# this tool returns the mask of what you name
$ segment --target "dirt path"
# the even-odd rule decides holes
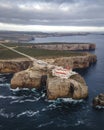
[[[1,46],[10,50],[23,56],[33,61],[37,60],[36,59],[28,55],[18,51],[11,47],[9,47],[5,45],[0,43],[0,47]]]

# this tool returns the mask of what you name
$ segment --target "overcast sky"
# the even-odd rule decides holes
[[[3,30],[16,30],[38,31],[86,31],[104,31],[104,0],[0,0],[0,29]]]

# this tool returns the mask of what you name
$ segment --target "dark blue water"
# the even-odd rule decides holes
[[[65,102],[66,101],[62,101],[58,100],[53,102],[49,102],[46,100],[46,96],[44,92],[40,92],[34,89],[32,90],[16,90],[14,91],[10,89],[10,80],[12,76],[13,75],[7,74],[8,75],[0,74],[0,130],[27,130],[44,129],[66,129],[81,130],[86,129],[84,130],[92,129],[96,130],[104,128],[104,110],[97,110],[92,108],[92,101],[93,97],[102,92],[104,92],[104,54],[103,56],[104,50],[104,36],[102,35],[88,35],[86,36],[76,36],[53,38],[48,38],[48,41],[56,41],[61,42],[59,41],[82,42],[91,42],[96,43],[97,49],[96,47],[96,51],[92,52],[96,54],[98,58],[98,60],[96,64],[91,66],[91,67],[82,71],[80,71],[80,73],[85,79],[89,88],[89,98],[86,100],[82,100],[78,102],[69,100]],[[45,40],[45,37],[42,41],[47,42],[47,37]]]

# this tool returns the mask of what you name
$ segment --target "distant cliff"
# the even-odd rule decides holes
[[[54,50],[68,50],[72,51],[77,50],[95,50],[96,46],[95,44],[87,43],[46,43],[42,44],[36,44],[31,47],[41,49]]]

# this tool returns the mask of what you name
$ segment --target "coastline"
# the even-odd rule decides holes
[[[45,57],[38,57],[36,58],[44,61],[50,64],[61,66],[63,66],[64,68],[65,64],[67,64],[73,68],[71,69],[77,69],[86,68],[90,66],[91,64],[96,63],[97,59],[96,55],[88,53],[85,54],[87,55],[79,56],[75,56],[65,57],[67,56],[63,57],[61,56],[57,58],[56,56],[54,57],[51,56],[47,58],[47,56]],[[15,73],[16,72],[21,71],[28,68],[28,67],[32,65],[32,61],[31,61],[27,58],[17,58],[13,59],[1,59],[0,62],[0,72],[3,73],[1,72],[6,73],[11,73],[11,72]],[[17,69],[14,69],[15,68]]]

